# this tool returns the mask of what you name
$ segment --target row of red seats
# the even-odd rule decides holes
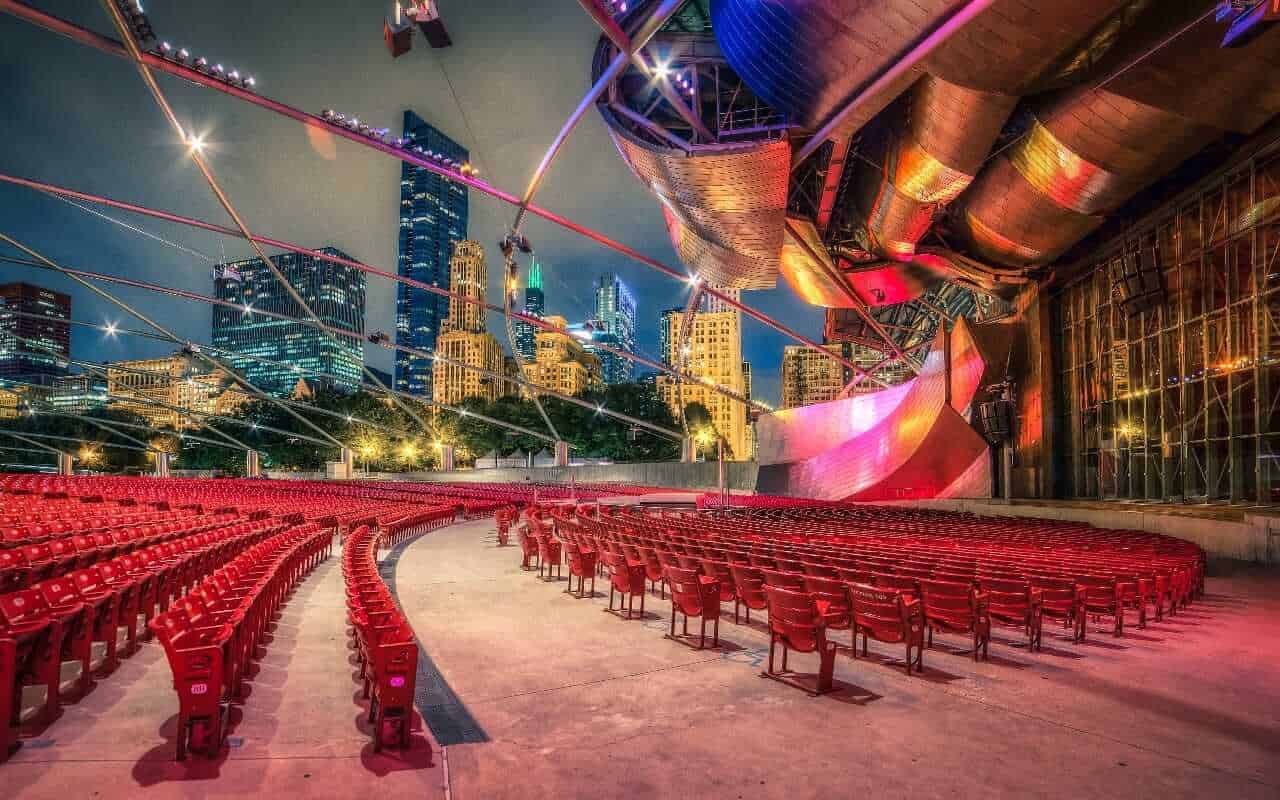
[[[163,612],[182,591],[238,551],[273,532],[270,523],[242,522],[154,544],[0,596],[0,720],[4,720],[0,741],[0,759],[6,757],[15,741],[15,729],[20,720],[22,687],[29,685],[45,686],[46,697],[37,722],[48,723],[58,712],[62,663],[70,659],[80,663],[79,693],[82,697],[92,685],[91,653],[94,642],[104,642],[106,651],[99,673],[111,672],[118,663],[117,641],[121,627],[126,631],[126,654],[138,648],[138,617],[150,621],[159,612]]]
[[[36,582],[55,577],[154,545],[221,527],[236,519],[234,515],[222,514],[209,517],[194,517],[183,521],[91,534],[81,534],[0,551],[0,593],[25,588]]]
[[[707,541],[669,533],[618,533],[624,541],[635,536],[633,544],[659,546],[677,553],[775,570],[798,584],[801,575],[910,591],[920,596],[922,581],[963,585],[985,590],[998,586],[1002,595],[1019,593],[1041,595],[1045,612],[1061,618],[1065,626],[1074,626],[1074,640],[1085,638],[1085,616],[1111,616],[1116,636],[1122,634],[1126,609],[1136,608],[1140,626],[1145,626],[1147,606],[1153,605],[1159,620],[1167,603],[1171,611],[1189,602],[1189,573],[1181,569],[1119,567],[1114,564],[1077,563],[1075,570],[1052,570],[1042,565],[1032,569],[1016,565],[1006,558],[996,561],[962,561],[953,556],[946,562],[894,559],[881,554],[874,557],[845,550],[828,551],[794,545],[784,548],[756,543],[740,544],[724,540]],[[660,567],[654,563],[650,569],[657,574]]]
[[[857,637],[862,634],[864,654],[869,638],[905,644],[907,670],[923,668],[922,650],[931,645],[934,629],[971,636],[973,656],[986,656],[993,623],[1022,631],[1031,650],[1040,648],[1043,617],[1055,618],[1073,630],[1073,639],[1082,639],[1088,616],[1114,615],[1117,635],[1122,631],[1125,607],[1137,607],[1142,625],[1147,604],[1175,609],[1189,601],[1188,567],[1198,562],[1194,557],[1175,567],[1118,580],[1114,576],[1018,574],[1003,561],[999,570],[948,548],[948,560],[923,561],[918,553],[896,564],[885,550],[851,559],[848,548],[808,545],[798,536],[764,538],[735,519],[721,520],[714,535],[672,531],[673,517],[616,510],[561,506],[526,510],[527,524],[521,531],[525,566],[534,558],[549,570],[563,552],[572,577],[579,576],[580,597],[584,570],[597,563],[611,578],[610,611],[614,592],[643,600],[645,579],[661,590],[679,584],[682,598],[673,590],[673,637],[676,611],[708,620],[718,619],[720,601],[734,601],[736,622],[740,606],[769,612],[771,639],[770,675],[774,678],[773,645],[782,644],[785,673],[787,648],[823,653],[818,684],[828,686],[835,646],[825,637],[828,630],[850,630],[852,652],[856,657]],[[1131,571],[1133,555],[1118,556]],[[674,519],[689,522],[685,514]]]
[[[1089,586],[1090,603],[1107,606],[1099,612],[1116,616],[1116,633],[1123,629],[1123,607],[1137,608],[1139,626],[1145,625],[1147,606],[1153,606],[1158,620],[1166,607],[1175,612],[1203,589],[1203,552],[1186,542],[1171,545],[1157,538],[1151,548],[1140,550],[1132,546],[1108,549],[1107,542],[1140,540],[1133,532],[1092,531],[1087,547],[1074,546],[1081,536],[1073,531],[1070,535],[1041,530],[1036,539],[1042,547],[1032,548],[992,540],[989,525],[983,543],[968,537],[958,542],[955,529],[937,526],[928,534],[850,537],[816,531],[803,540],[792,533],[773,537],[759,535],[759,522],[709,519],[696,526],[685,517],[651,518],[627,513],[615,518],[600,518],[604,525],[690,545],[726,545],[798,562],[824,559],[849,569],[952,580],[972,580],[984,575],[993,579],[1075,580]]]
[[[107,513],[101,505],[89,504],[78,504],[58,511],[56,521],[33,522],[0,527],[0,548],[8,548],[41,543],[78,534],[90,534],[98,532],[108,532],[127,527],[161,527],[167,525],[180,524],[195,517],[196,513],[190,510]]]
[[[417,674],[418,648],[413,630],[400,611],[378,572],[377,554],[383,540],[381,533],[362,525],[353,531],[344,544],[342,565],[346,589],[348,632],[355,644],[363,684],[362,696],[370,700],[368,719],[372,726],[374,751],[380,751],[386,742],[403,749],[408,747]],[[399,526],[394,536],[410,528]]]
[[[202,580],[168,610],[148,623],[164,648],[173,676],[173,685],[179,700],[177,759],[184,761],[189,751],[215,757],[220,751],[226,735],[226,717],[230,702],[240,695],[244,677],[269,625],[292,589],[330,553],[334,530],[314,524],[296,526],[256,544]]]

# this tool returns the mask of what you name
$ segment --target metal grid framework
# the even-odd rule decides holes
[[[1065,288],[1053,300],[1060,440],[1059,494],[1064,497],[1205,502],[1273,503],[1280,499],[1280,311],[1280,139],[1144,221],[1127,237],[1131,246],[1158,247],[1168,304],[1131,317],[1119,306],[1112,288],[1119,271],[1119,246],[1103,251],[1086,276]]]

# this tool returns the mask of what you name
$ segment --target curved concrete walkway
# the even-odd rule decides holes
[[[960,638],[942,636],[926,654],[924,677],[906,677],[898,648],[872,644],[873,660],[852,662],[842,651],[835,672],[844,689],[817,699],[759,676],[768,641],[763,626],[733,625],[731,606],[721,625],[722,650],[695,651],[664,638],[671,604],[649,596],[647,620],[626,622],[603,612],[609,586],[600,580],[594,600],[565,595],[565,582],[545,583],[520,570],[518,547],[498,548],[491,519],[435,530],[404,549],[395,571],[401,603],[436,667],[489,741],[446,747],[452,796],[458,800],[705,797],[710,798],[978,797],[1273,798],[1280,794],[1280,649],[1273,634],[1280,609],[1280,582],[1274,572],[1210,580],[1209,596],[1182,615],[1114,639],[1099,629],[1077,646],[1048,629],[1043,653],[1029,654],[1012,644],[1015,634],[996,633],[989,664],[974,664]],[[797,656],[791,666],[805,669],[813,657]]]

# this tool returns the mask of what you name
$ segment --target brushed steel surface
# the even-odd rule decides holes
[[[783,234],[792,146],[785,140],[718,147],[713,150],[695,150],[688,153],[647,143],[629,133],[608,108],[601,109],[611,137],[633,174],[658,198],[664,211],[673,245],[688,268],[713,285],[739,289],[767,289],[776,285]]]

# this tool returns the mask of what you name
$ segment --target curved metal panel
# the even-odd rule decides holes
[[[987,444],[958,411],[970,405],[988,364],[964,323],[952,330],[952,368],[949,375],[943,348],[935,345],[918,377],[897,387],[841,400],[775,412],[761,417],[757,423],[761,482],[782,486],[789,495],[828,500],[862,500],[936,497],[960,487],[981,483],[974,466],[987,453]]]
[[[683,263],[709,283],[727,288],[764,289],[775,287],[782,244],[790,166],[791,146],[786,140],[730,146],[687,152],[663,148],[640,140],[628,132],[609,109],[601,107],[610,135],[631,171],[662,203],[672,241]]]
[[[839,284],[839,273],[813,224],[806,220],[788,219],[780,261],[781,272],[788,284],[802,300],[812,305],[827,307],[853,307],[846,288]],[[819,264],[815,259],[824,259]]]
[[[1103,216],[1204,145],[1214,132],[1176,115],[1100,90],[1085,90],[1041,112],[1029,134],[987,168],[969,191],[964,222],[974,254],[1007,265],[1047,264],[1101,224]]]
[[[711,0],[712,27],[726,59],[754,92],[776,109],[784,110],[806,127],[818,129],[860,87],[870,81],[926,30],[939,22],[954,6],[953,0],[917,0],[889,3],[868,0],[812,0],[803,3],[774,0]]]

